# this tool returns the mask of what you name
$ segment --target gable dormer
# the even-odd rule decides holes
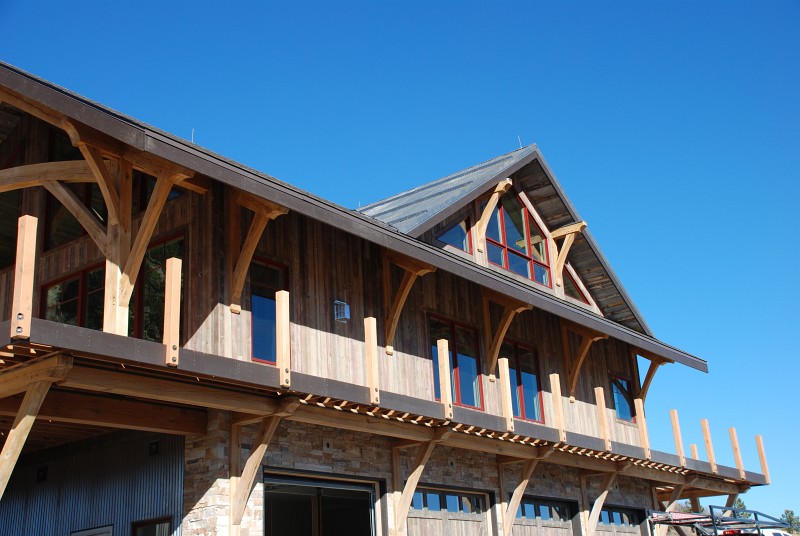
[[[384,222],[407,234],[511,278],[528,283],[532,287],[648,335],[652,334],[566,196],[536,147],[532,145],[492,159],[464,170],[361,208],[361,212]]]

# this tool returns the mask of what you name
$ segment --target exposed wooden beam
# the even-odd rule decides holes
[[[476,233],[476,247],[479,253],[485,254],[486,248],[486,242],[485,235],[489,220],[501,196],[512,187],[512,183],[511,179],[504,179],[496,185],[484,208],[480,217],[475,226]]]
[[[556,284],[563,287],[563,271],[567,256],[577,234],[583,231],[586,227],[586,223],[583,221],[571,224],[551,232],[550,235],[553,241],[564,236],[564,240],[560,249],[556,245],[557,253],[557,257],[555,267]]]
[[[505,423],[506,431],[514,432],[514,418],[510,377],[510,370],[507,357],[501,357],[498,364],[500,381],[498,387],[500,391],[501,405],[501,412]]]
[[[739,445],[737,434],[735,428],[731,427],[729,430],[729,434],[731,442],[735,463],[737,468],[739,472],[739,475],[742,480],[746,480],[746,474]]]
[[[102,194],[107,208],[109,224],[117,224],[120,212],[119,193],[114,184],[114,178],[105,165],[102,154],[97,148],[83,143],[78,143],[78,147],[91,170]]]
[[[16,259],[14,270],[14,283],[11,308],[10,339],[15,340],[26,339],[30,338],[31,322],[32,315],[36,258],[36,244],[38,220],[35,216],[23,215],[18,220]]]
[[[207,426],[207,415],[206,410],[164,405],[138,400],[114,398],[76,392],[50,391],[38,413],[39,418],[55,422],[116,428],[185,435],[205,435]],[[17,413],[21,400],[20,394],[13,397],[0,399],[0,415],[12,416]]]
[[[651,452],[648,429],[647,428],[645,413],[644,408],[644,403],[641,398],[636,398],[634,402],[636,413],[636,422],[639,433],[640,445],[644,450],[646,459],[651,459]]]
[[[25,188],[39,186],[49,182],[78,183],[87,183],[94,182],[94,176],[86,161],[62,161],[23,165],[0,170],[0,193]],[[115,166],[111,161],[106,163],[110,170]]]
[[[439,339],[437,342],[437,356],[439,377],[440,397],[440,401],[443,407],[445,418],[449,419],[453,419],[453,397],[451,379],[451,374],[448,341],[445,339]]]
[[[639,396],[644,402],[649,391],[650,386],[658,369],[664,362],[662,361],[651,360],[648,370],[643,381],[640,389]]]
[[[182,263],[181,259],[173,257],[166,260],[164,310],[163,333],[163,343],[165,347],[165,362],[168,366],[179,367],[180,328],[181,320],[181,279],[182,273],[181,269]]]
[[[48,107],[33,100],[18,94],[5,88],[0,88],[0,102],[4,102],[13,106],[37,118],[60,128],[63,115]]]
[[[551,394],[554,417],[554,426],[558,429],[560,441],[565,443],[566,439],[566,431],[561,388],[559,375],[557,373],[553,373],[548,377],[550,378]]]
[[[276,307],[276,367],[278,368],[280,385],[283,388],[288,388],[291,384],[291,332],[290,309],[289,302],[290,296],[288,291],[282,290],[275,293]]]
[[[606,452],[611,452],[612,448],[610,429],[605,398],[604,389],[598,386],[594,390],[598,416],[600,435],[604,442]]]
[[[531,476],[538,464],[538,459],[526,460],[522,473],[521,478],[514,490],[512,496],[504,513],[503,522],[503,528],[504,536],[511,536],[512,530],[516,515],[517,510],[521,502],[522,497],[529,484]]]
[[[54,181],[43,183],[44,188],[48,190],[75,218],[87,232],[97,246],[104,257],[108,256],[107,230],[98,220],[89,208],[77,196],[72,190],[66,187],[60,182]]]
[[[565,368],[568,372],[567,381],[568,392],[571,401],[574,401],[574,396],[580,374],[592,344],[597,341],[607,339],[608,335],[562,320],[561,325],[562,350],[565,363]],[[569,336],[570,332],[574,333],[580,337],[579,347],[575,355],[572,354]]]
[[[495,381],[495,371],[500,350],[507,331],[516,314],[528,310],[532,309],[532,305],[520,301],[494,292],[488,291],[484,289],[482,293],[484,324],[484,331],[485,341],[492,341],[487,352],[487,371],[490,381]],[[492,302],[496,303],[504,308],[503,314],[500,320],[496,331],[492,330],[490,304]]]
[[[718,472],[715,457],[711,435],[710,430],[709,423],[707,419],[701,419],[701,425],[706,451],[708,457],[708,461],[711,466],[712,472],[716,474]]]
[[[132,176],[133,168],[129,161],[121,160],[115,175],[115,187],[119,193],[120,205],[120,212],[117,224],[108,224],[106,238],[107,248],[106,255],[103,320],[103,331],[109,333],[128,336],[128,307],[120,307],[119,298],[122,271],[130,253],[131,247],[132,214]]]
[[[680,465],[685,468],[686,465],[686,461],[683,444],[682,437],[677,409],[672,409],[670,412],[671,423],[676,450],[676,453],[680,460]]]
[[[593,504],[589,516],[587,530],[588,536],[594,536],[599,518],[604,505],[605,501],[618,473],[614,472],[606,475],[601,483],[600,492]]]
[[[51,385],[51,381],[41,381],[29,385],[11,428],[5,440],[0,457],[0,498],[1,500],[15,466],[30,431],[34,423],[40,407]]]
[[[405,484],[396,507],[395,516],[395,526],[396,530],[395,534],[400,535],[406,533],[406,520],[409,508],[417,485],[424,470],[425,466],[431,455],[435,446],[449,436],[453,432],[447,428],[440,428],[435,431],[434,439],[427,443],[423,444],[419,447],[419,451],[412,465],[412,470]]]
[[[555,240],[569,235],[581,232],[585,229],[587,225],[585,221],[581,221],[570,224],[568,224],[550,232],[551,238]]]
[[[393,354],[393,341],[401,313],[413,285],[417,278],[435,271],[435,267],[417,260],[386,250],[383,266],[383,284],[385,305],[391,303],[386,311],[384,332],[386,352],[389,356]],[[399,287],[392,301],[391,274],[391,263],[404,270],[404,275]]]
[[[368,317],[364,319],[365,339],[365,370],[366,384],[369,391],[370,403],[375,404],[380,404],[380,390],[379,359],[377,333],[377,323],[375,317]]]
[[[60,382],[67,376],[72,366],[72,358],[65,354],[58,354],[42,358],[12,366],[0,373],[0,399],[18,394],[28,389],[30,385],[41,382]]]
[[[762,474],[764,475],[766,480],[766,485],[771,483],[768,465],[762,437],[761,435],[756,435],[756,442]]]

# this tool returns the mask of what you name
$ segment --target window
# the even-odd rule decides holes
[[[487,255],[490,262],[545,286],[551,286],[546,240],[525,206],[516,195],[507,195],[501,197],[491,216],[486,230],[487,248]]]
[[[166,260],[172,257],[183,259],[184,255],[184,238],[173,238],[151,246],[145,254],[135,287],[129,310],[129,335],[151,341],[162,342],[163,338],[164,308],[166,269]],[[185,264],[182,269],[182,273],[186,272]]]
[[[438,355],[437,342],[440,338],[448,340],[448,344],[451,375],[451,387],[455,404],[480,408],[482,407],[482,387],[480,379],[480,370],[478,348],[478,337],[476,331],[458,324],[433,317],[429,317],[429,331],[433,365],[434,387],[435,396],[437,400],[441,398],[439,383]]]
[[[52,194],[48,193],[46,202],[45,225],[45,243],[44,248],[48,250],[70,242],[84,235],[85,231],[83,227],[78,221]],[[107,217],[105,202],[99,187],[96,183],[74,183],[66,185],[93,213],[100,223],[105,224]]]
[[[132,536],[171,536],[171,522],[169,518],[163,518],[154,520],[136,522],[132,524]]]
[[[634,414],[633,407],[633,400],[630,380],[614,374],[610,374],[610,378],[617,418],[626,421],[633,421]]]
[[[571,298],[586,304],[589,304],[589,302],[570,273],[565,266],[562,273],[563,275],[563,280],[565,295]]]
[[[469,228],[469,219],[460,222],[454,225],[442,232],[437,236],[437,240],[471,254],[471,242]]]
[[[411,508],[415,510],[442,511],[453,513],[482,514],[485,510],[485,499],[483,495],[465,493],[454,491],[423,488],[418,487],[414,493],[412,500]]]
[[[610,506],[602,508],[599,523],[607,525],[630,526],[639,525],[641,522],[641,517],[639,512],[633,509],[621,507]]]
[[[545,521],[553,521],[568,522],[572,517],[572,509],[569,503],[566,502],[528,497],[523,497],[518,508],[516,518],[532,519],[539,519]]]
[[[47,320],[99,330],[103,328],[104,288],[104,281],[105,273],[103,267],[95,267],[70,276],[43,288],[43,298],[42,317]]]
[[[500,355],[509,359],[509,367],[512,398],[512,407],[514,416],[523,419],[542,422],[541,401],[541,391],[538,379],[538,358],[535,350],[513,343],[505,342],[502,346]]]
[[[276,291],[285,289],[285,270],[275,266],[260,262],[252,262],[250,268],[251,323],[252,355],[254,360],[276,363],[276,308],[275,295]]]

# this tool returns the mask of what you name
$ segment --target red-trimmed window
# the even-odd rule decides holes
[[[533,349],[516,343],[506,342],[502,345],[500,355],[509,358],[509,367],[512,396],[512,409],[515,417],[532,421],[543,422],[542,411],[542,395],[539,380],[538,353]]]
[[[466,219],[448,228],[437,235],[437,239],[442,242],[468,253],[472,252],[470,228],[469,219]]]
[[[634,421],[634,410],[632,386],[631,380],[616,374],[609,374],[616,414],[616,417],[621,420],[630,421]]]
[[[252,354],[253,360],[275,363],[277,347],[276,334],[276,306],[275,295],[277,291],[286,289],[286,271],[284,267],[260,261],[253,261],[250,267],[251,326]]]
[[[435,396],[437,400],[441,397],[439,382],[439,374],[437,341],[441,339],[448,339],[448,344],[451,375],[451,388],[455,404],[482,409],[483,403],[480,363],[478,348],[479,344],[477,331],[463,325],[437,317],[429,316],[429,336],[431,347],[433,365],[434,387]]]
[[[103,329],[104,287],[105,272],[103,266],[95,266],[46,285],[42,290],[42,318],[51,321],[99,330]]]
[[[589,301],[579,287],[577,283],[565,266],[563,272],[563,279],[565,295],[575,300],[579,301],[588,305]]]
[[[527,208],[516,195],[506,194],[501,197],[490,218],[486,232],[488,260],[492,263],[548,287],[551,285],[547,245],[544,235],[536,224]]]

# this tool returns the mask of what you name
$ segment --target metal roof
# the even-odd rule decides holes
[[[565,319],[609,335],[633,346],[704,372],[709,371],[706,361],[656,339],[651,335],[603,317],[557,298],[543,291],[409,236],[382,222],[359,212],[345,208],[229,159],[78,95],[8,64],[0,61],[0,85],[87,125],[119,141],[191,169],[214,180],[280,204],[303,215],[321,221],[389,249],[415,258],[494,291],[517,299]]]

